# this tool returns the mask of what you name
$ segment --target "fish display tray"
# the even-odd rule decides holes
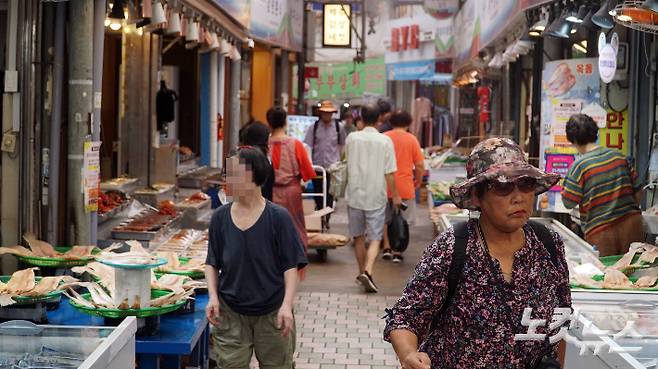
[[[141,231],[119,230],[112,229],[112,238],[118,240],[128,240],[147,241],[151,241],[162,236],[167,233],[169,229],[176,226],[180,222],[181,216],[180,214],[173,218],[167,223],[161,226],[157,230],[151,231]],[[121,224],[121,225],[129,223],[133,218]],[[140,213],[138,216],[144,215],[144,213]]]
[[[86,265],[95,259],[91,257],[76,259],[55,258],[15,255],[19,260],[25,263],[33,266],[53,268],[67,268]],[[59,252],[64,253],[71,249],[71,247],[54,247],[55,250]],[[94,250],[93,255],[101,251],[98,250]]]
[[[646,269],[656,265],[657,263],[652,264],[644,262],[639,262],[640,253],[636,253],[631,262],[632,267],[627,267],[626,270]],[[608,267],[612,266],[620,260],[624,255],[614,255],[610,256],[606,256],[598,258],[602,264]]]
[[[652,287],[644,288],[596,288],[584,286],[575,283],[571,283],[570,286],[573,288],[580,288],[590,290],[610,290],[633,291],[658,291],[658,283]],[[592,280],[599,282],[604,281],[604,275],[592,275]],[[638,280],[638,278],[630,275],[629,280],[634,283]]]
[[[138,318],[146,318],[166,314],[177,310],[186,303],[187,299],[185,299],[177,302],[177,303],[160,307],[150,307],[138,309],[121,309],[99,308],[91,308],[78,304],[73,300],[69,300],[70,304],[77,309],[85,313],[96,316],[107,318],[124,318],[130,316],[134,316]],[[156,298],[164,296],[172,292],[171,291],[159,290],[152,290],[151,293],[152,298]],[[91,293],[85,293],[81,295],[86,301],[91,301]]]
[[[177,182],[178,186],[182,188],[202,188],[207,180],[214,177],[219,177],[221,174],[221,170],[217,168],[212,168],[204,166],[189,171],[182,174],[178,177]]]
[[[159,278],[163,275],[168,274],[187,276],[193,279],[201,279],[205,278],[205,274],[204,272],[192,271],[170,271],[166,272],[162,271],[155,271],[156,276]],[[179,258],[180,263],[181,261],[181,265],[185,265],[189,262],[190,258],[180,257]]]
[[[39,303],[54,302],[58,301],[63,291],[54,291],[45,295],[29,297],[17,296],[13,298],[16,303],[8,306],[10,307],[14,307],[18,305],[27,305]],[[10,280],[11,276],[5,275],[0,277],[0,282],[7,284],[6,283]],[[35,277],[35,281],[39,282],[43,278],[39,277]]]
[[[98,220],[98,224],[101,224],[109,220],[114,218],[117,214],[119,214],[125,210],[130,206],[130,200],[125,200],[124,202],[110,211],[106,213],[100,214],[100,212],[97,216]]]

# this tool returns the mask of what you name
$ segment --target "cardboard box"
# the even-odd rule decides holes
[[[322,217],[333,212],[335,210],[328,207],[323,209],[311,212],[312,213],[305,215],[306,230],[309,231],[322,232]]]

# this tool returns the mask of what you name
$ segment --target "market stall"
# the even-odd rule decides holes
[[[655,278],[658,274],[658,263],[645,257],[649,262],[641,262],[644,252],[658,252],[652,245],[647,245],[635,254],[627,256],[628,264],[620,256],[598,259],[595,250],[561,223],[553,219],[545,218],[533,218],[561,236],[565,245],[565,252],[570,271],[574,313],[570,316],[572,321],[567,338],[566,368],[655,368],[658,355],[658,287]],[[451,226],[468,219],[468,215],[458,210],[451,209],[454,214],[440,214],[434,218],[437,232],[443,232]],[[620,268],[621,285],[597,284],[597,280],[603,281],[605,277],[600,273],[616,275],[616,271],[609,271],[616,266]],[[592,271],[589,275],[593,282],[585,286],[573,277],[579,272],[584,274],[587,269]],[[637,285],[638,278],[648,277],[650,286],[642,287]],[[592,270],[594,265],[603,270]],[[627,277],[632,284],[624,283]]]

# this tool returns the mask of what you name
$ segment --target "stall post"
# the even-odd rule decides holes
[[[218,156],[217,153],[217,124],[218,102],[217,96],[218,94],[218,51],[212,50],[210,53],[210,87],[210,91],[209,98],[210,102],[209,107],[209,115],[208,122],[210,130],[209,141],[210,139],[210,166],[214,168],[217,167]]]
[[[69,80],[68,147],[68,194],[70,214],[73,227],[73,235],[72,244],[90,244],[90,220],[85,211],[81,177],[83,162],[83,144],[89,132],[89,118],[92,112],[92,86],[93,44],[92,40],[93,30],[93,9],[94,3],[86,0],[73,0],[69,2],[70,17],[68,37],[69,47],[69,55],[68,74]]]
[[[93,34],[93,80],[92,84],[93,96],[93,107],[91,132],[92,136],[92,141],[100,141],[101,119],[102,86],[103,64],[104,42],[105,32],[104,25],[106,6],[106,0],[95,0],[94,5]],[[98,222],[97,211],[92,211],[90,217],[90,240],[92,245],[96,244],[97,240]]]

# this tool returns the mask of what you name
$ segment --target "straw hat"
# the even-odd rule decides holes
[[[319,111],[322,112],[333,113],[337,112],[337,110],[334,106],[332,102],[328,100],[325,100],[320,103]]]

